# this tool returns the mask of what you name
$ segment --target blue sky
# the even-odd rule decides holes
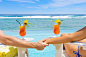
[[[86,14],[86,0],[0,0],[0,14]]]

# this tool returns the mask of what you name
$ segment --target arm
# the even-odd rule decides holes
[[[46,39],[48,40],[44,42],[47,43],[52,44],[65,43],[73,41],[78,41],[83,39],[86,38],[86,27],[85,27],[80,30],[76,32],[71,35],[66,35],[61,37],[55,38]]]
[[[33,43],[35,42],[30,42],[19,39],[15,37],[6,35],[0,30],[0,42],[4,44],[14,46],[26,48],[35,48],[39,50],[43,50],[45,46],[48,46],[48,44],[45,44],[42,42],[46,40],[41,40],[37,42]]]

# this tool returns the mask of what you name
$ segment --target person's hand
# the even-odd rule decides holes
[[[37,42],[36,43],[36,49],[38,50],[42,50],[47,46],[49,46],[49,44],[43,43],[48,39],[43,39],[45,40],[41,40]]]

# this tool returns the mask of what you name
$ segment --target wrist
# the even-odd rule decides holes
[[[48,44],[48,41],[43,42],[47,44]]]
[[[48,39],[43,43],[49,44],[49,39]]]
[[[33,42],[32,45],[33,45],[32,48],[36,48],[37,46],[37,42]]]

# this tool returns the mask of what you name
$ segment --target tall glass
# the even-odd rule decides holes
[[[58,24],[54,24],[54,34],[58,35],[60,33],[59,26]]]
[[[26,34],[25,28],[25,24],[22,26],[20,26],[20,33],[19,31],[20,37],[21,35],[23,40],[24,38],[24,37]]]

